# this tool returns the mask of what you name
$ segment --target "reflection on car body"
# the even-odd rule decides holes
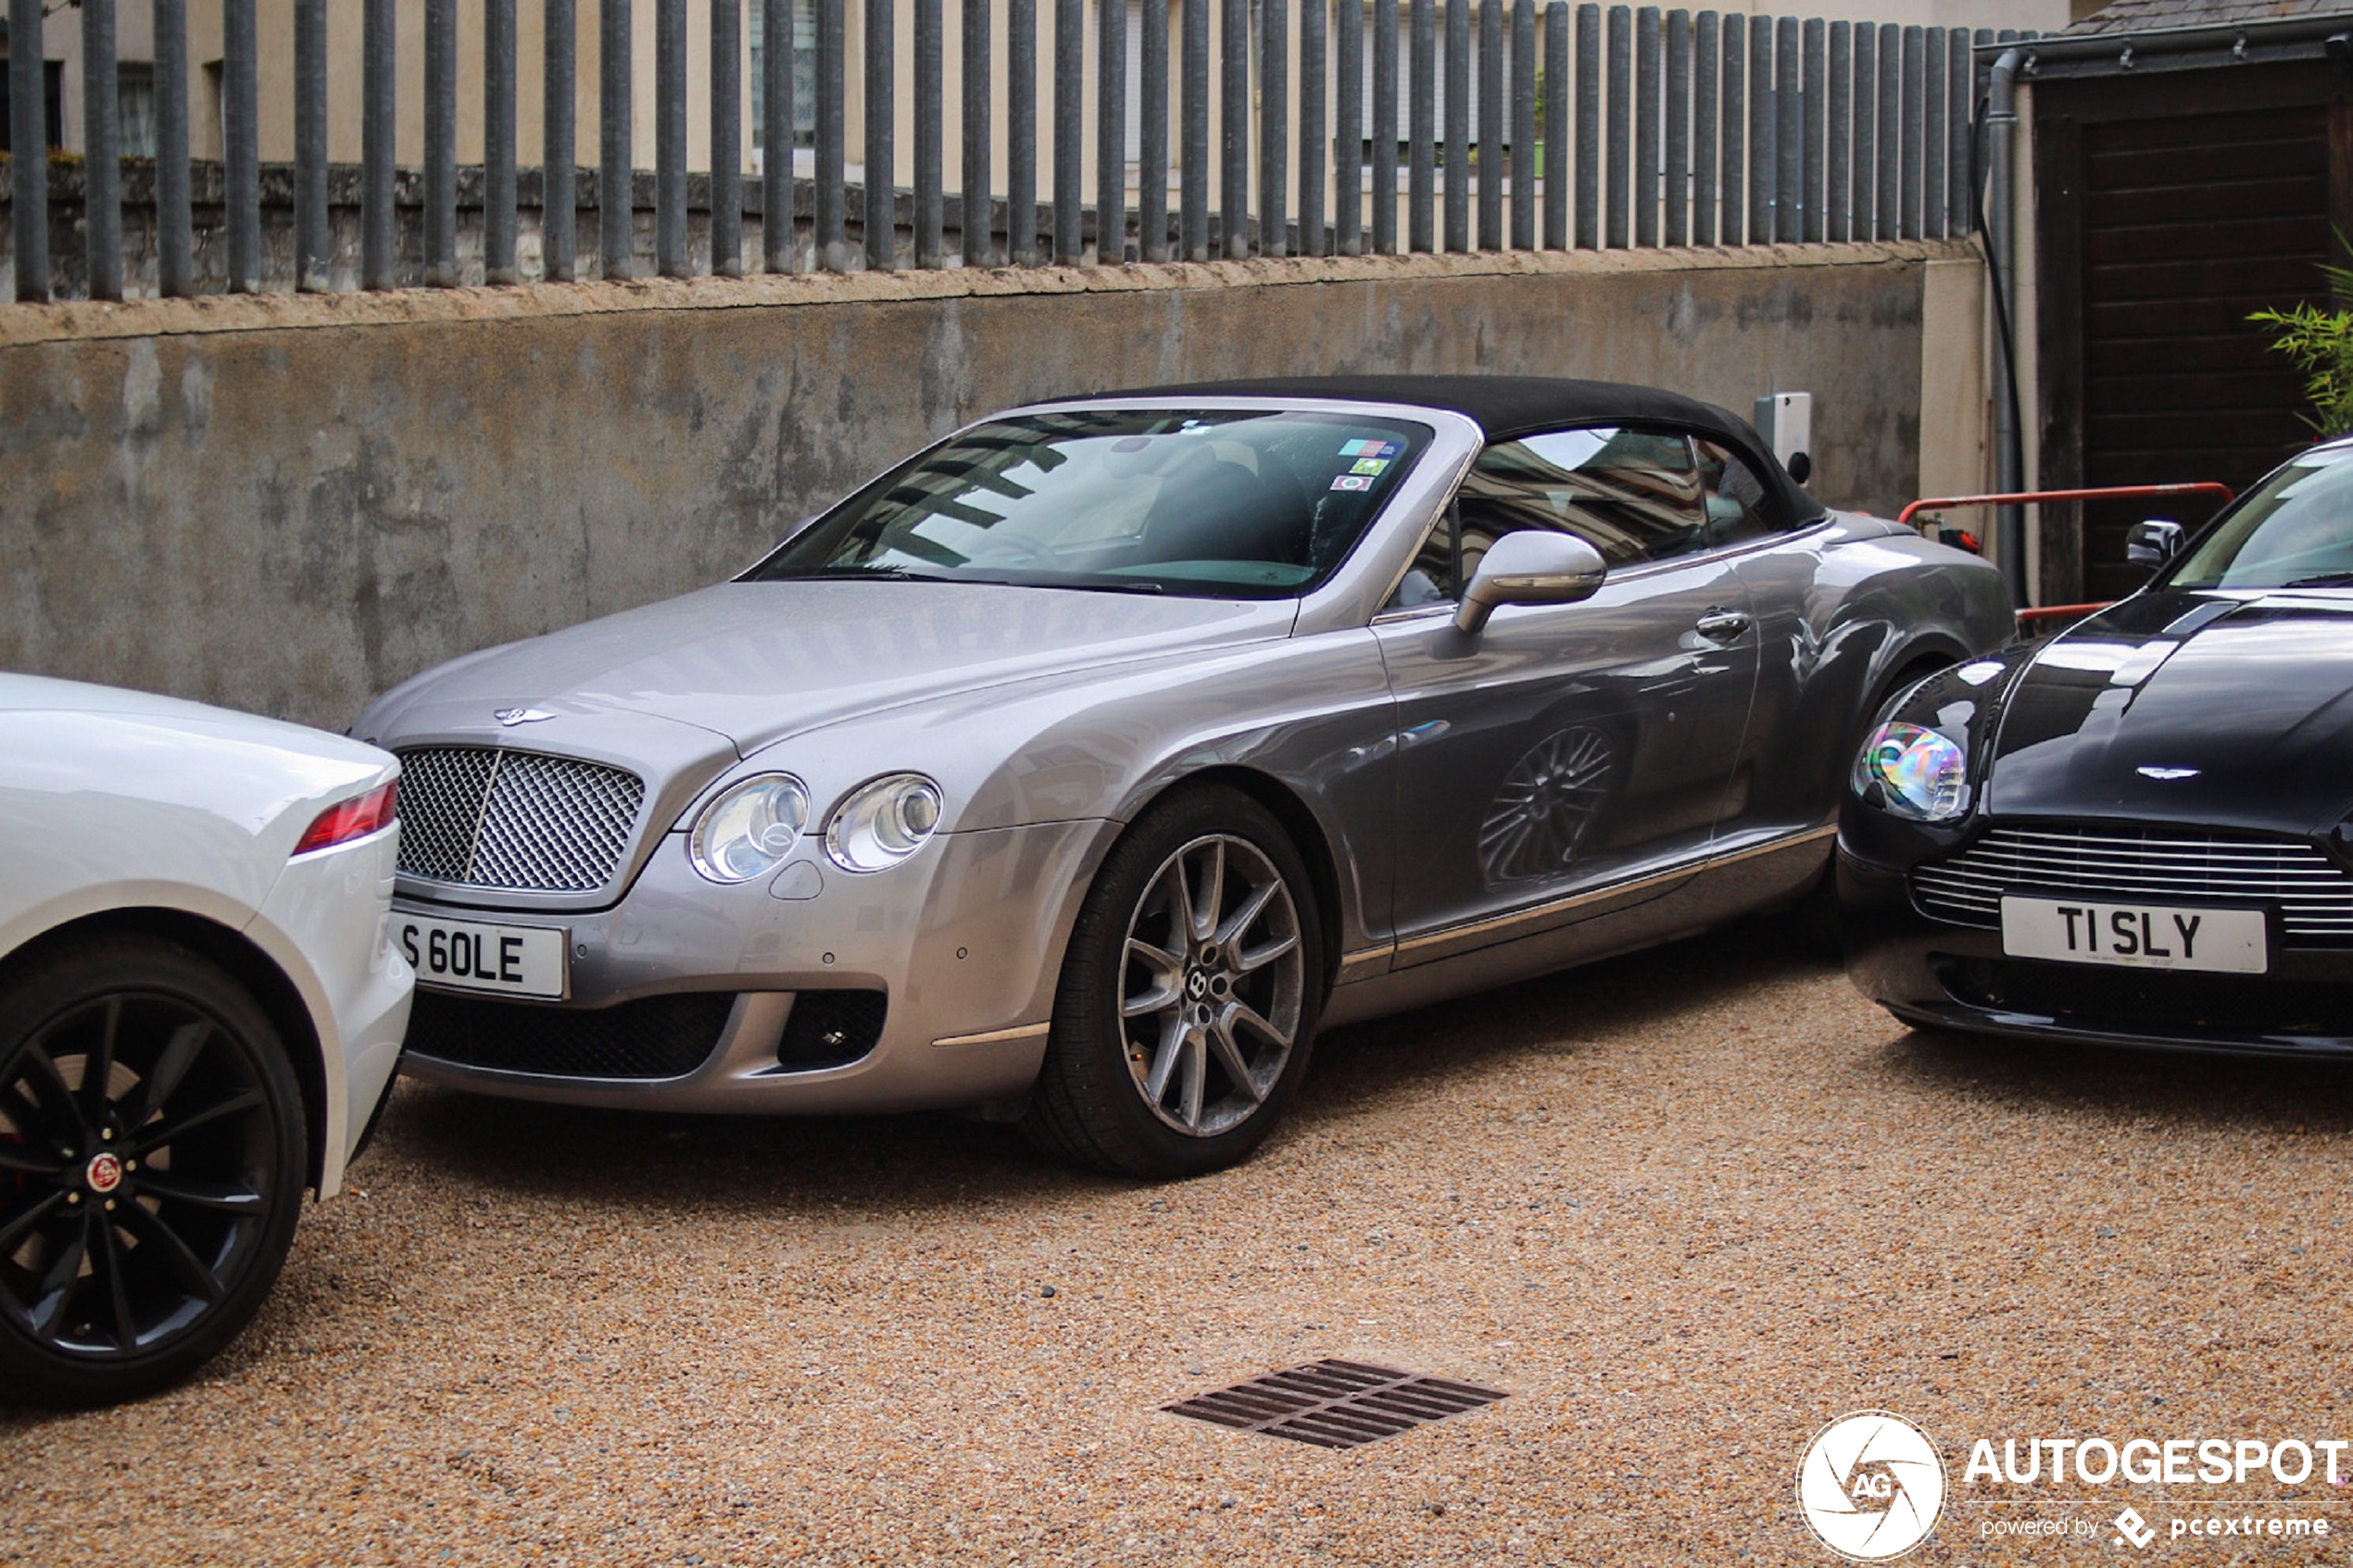
[[[1825,510],[1766,458],[1748,427],[1715,408],[1640,387],[1479,378],[1362,379],[1166,389],[1019,408],[968,426],[847,497],[736,582],[452,663],[380,698],[358,727],[408,759],[416,858],[403,869],[400,917],[564,931],[563,1000],[455,991],[427,974],[410,1045],[411,1072],[483,1091],[612,1105],[812,1112],[960,1106],[1014,1120],[1062,1156],[1146,1174],[1206,1170],[1246,1154],[1295,1090],[1318,1023],[1375,1016],[1673,935],[1806,893],[1824,869],[1843,759],[1892,681],[1998,644],[2008,616],[1991,569],[1874,519]],[[519,734],[494,715],[522,705],[555,716]]]

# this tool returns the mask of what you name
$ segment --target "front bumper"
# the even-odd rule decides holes
[[[455,1006],[523,1012],[535,1036],[560,1044],[522,1071],[511,1050],[459,1057],[444,1043],[456,1035],[412,1034],[402,1070],[422,1081],[537,1100],[681,1111],[849,1113],[963,1107],[1017,1096],[1034,1080],[1043,1055],[1052,994],[1076,900],[1116,824],[1088,820],[941,835],[908,860],[881,873],[848,874],[804,845],[777,873],[733,887],[715,886],[691,869],[682,834],[666,834],[620,903],[602,910],[553,916],[401,896],[396,909],[425,916],[563,929],[570,947],[570,993],[563,1003],[530,1004],[434,992],[420,1013]],[[849,993],[879,999],[882,1022],[871,1047],[850,1060],[813,1067],[793,1022]],[[648,1076],[611,1076],[609,1058],[589,1047],[623,1017],[700,1033],[693,1046]],[[568,1064],[560,1057],[563,1018],[578,1018],[582,1048]]]
[[[2039,1039],[2298,1057],[2353,1056],[2353,949],[2309,947],[2277,948],[2267,976],[2231,976],[2010,959],[2004,954],[2000,931],[1959,924],[1922,914],[1912,901],[1905,872],[1859,859],[1842,843],[1837,867],[1848,974],[1861,994],[1908,1023]]]

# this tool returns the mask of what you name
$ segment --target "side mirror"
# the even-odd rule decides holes
[[[2127,533],[2126,558],[2129,564],[2155,570],[2162,567],[2180,552],[2184,537],[2184,531],[2180,523],[2168,520],[2148,520],[2133,525]]]
[[[1591,597],[1602,586],[1608,567],[1593,546],[1576,536],[1543,531],[1521,531],[1503,535],[1485,553],[1467,585],[1454,625],[1466,635],[1480,633],[1495,608],[1504,605],[1545,605],[1572,603]]]

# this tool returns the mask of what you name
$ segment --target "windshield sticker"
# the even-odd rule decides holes
[[[1403,448],[1400,443],[1377,439],[1359,439],[1343,443],[1338,451],[1340,456],[1350,458],[1384,458],[1395,456]]]
[[[1371,488],[1372,481],[1370,477],[1358,474],[1344,474],[1334,477],[1329,489],[1336,492],[1366,491]]]
[[[1357,475],[1376,476],[1381,473],[1388,465],[1388,459],[1369,457],[1356,459],[1350,471]]]

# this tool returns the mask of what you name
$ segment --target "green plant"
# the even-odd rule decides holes
[[[2307,375],[2304,391],[2313,411],[2303,419],[2323,438],[2353,431],[2353,308],[2325,308],[2308,301],[2284,308],[2269,308],[2250,313],[2250,321],[2278,329],[2270,347],[2289,356]],[[2353,298],[2353,268],[2325,265],[2321,270],[2336,299]]]

